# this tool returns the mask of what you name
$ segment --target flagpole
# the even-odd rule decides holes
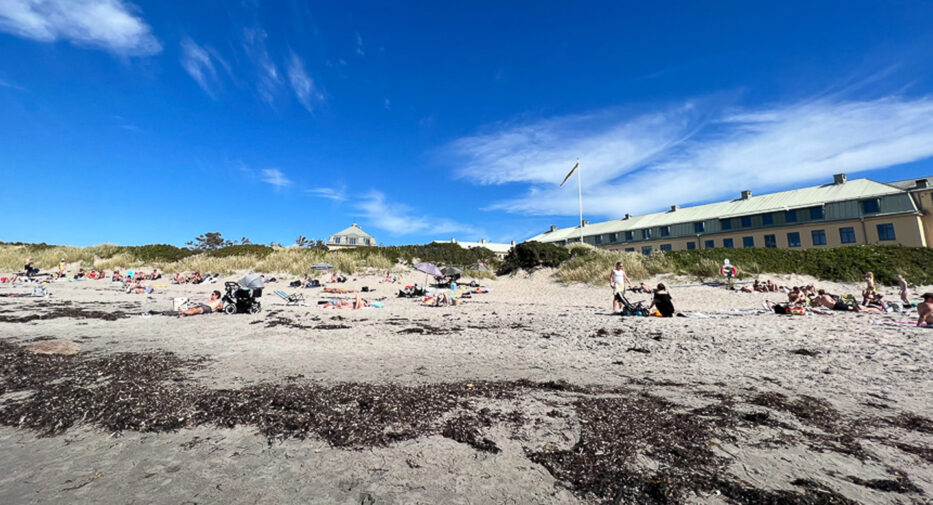
[[[577,160],[578,170],[577,168],[578,180],[578,193],[579,211],[580,219],[579,223],[580,227],[580,241],[582,245],[584,243],[583,234],[583,228],[584,224],[583,222],[582,199],[582,182],[581,180],[582,166],[579,165],[579,157]]]

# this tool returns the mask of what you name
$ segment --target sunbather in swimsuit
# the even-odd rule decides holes
[[[223,303],[220,291],[214,290],[210,300],[205,304],[199,304],[198,306],[187,309],[178,313],[179,317],[203,314],[208,314],[219,311],[223,309]]]

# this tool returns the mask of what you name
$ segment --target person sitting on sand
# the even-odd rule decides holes
[[[609,279],[610,286],[613,291],[613,297],[612,312],[615,313],[622,309],[626,282],[631,286],[631,282],[625,273],[621,262],[617,262],[613,270],[610,272]]]
[[[33,265],[33,258],[29,257],[24,266],[25,277],[32,277],[38,274],[40,270]]]
[[[862,305],[868,305],[870,299],[876,291],[874,276],[872,272],[867,272],[864,279],[866,283],[866,287],[863,291],[863,301]]]
[[[74,275],[74,279],[81,279],[85,277],[87,275],[85,270],[83,268],[79,268],[78,272]]]
[[[55,276],[56,280],[64,277],[65,270],[67,267],[67,263],[65,259],[66,258],[61,258],[59,264],[58,270]]]
[[[219,312],[223,310],[222,293],[216,290],[212,292],[211,298],[207,303],[196,306],[183,311],[178,312],[179,317],[196,315],[201,314],[209,314],[213,312]]]
[[[151,280],[157,280],[162,278],[161,273],[156,269],[155,269],[149,274],[148,279]]]
[[[124,279],[122,274],[121,274],[119,270],[115,270],[111,277],[112,282],[123,282]]]
[[[397,280],[395,278],[391,273],[391,271],[386,271],[386,273],[384,279],[380,282],[387,283],[393,283]]]
[[[933,293],[927,292],[922,295],[923,301],[917,306],[918,316],[917,326],[928,327],[933,325]]]
[[[788,302],[795,305],[806,303],[808,300],[805,294],[801,290],[799,286],[794,286],[788,294]]]
[[[154,290],[153,288],[143,285],[141,279],[137,279],[136,281],[132,283],[127,285],[126,291],[127,293],[144,294],[151,294]]]
[[[446,307],[450,305],[456,305],[456,299],[444,293],[438,295],[424,300],[421,305],[423,306],[436,307]]]
[[[649,311],[654,306],[660,312],[662,317],[672,317],[675,311],[670,294],[667,292],[666,287],[663,283],[659,283],[653,293],[653,298],[651,303],[648,307]]]

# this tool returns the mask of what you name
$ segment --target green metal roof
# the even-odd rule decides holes
[[[863,199],[903,193],[901,189],[867,179],[855,179],[838,184],[829,184],[802,188],[757,196],[682,208],[674,210],[590,224],[584,227],[584,235],[588,236],[710,220],[819,206],[825,203]],[[579,239],[580,227],[571,227],[543,233],[533,237],[529,241],[549,242]]]

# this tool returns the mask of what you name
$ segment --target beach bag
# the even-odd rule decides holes
[[[301,286],[302,284],[303,283],[299,280],[296,280],[289,283],[289,287],[296,288]]]

